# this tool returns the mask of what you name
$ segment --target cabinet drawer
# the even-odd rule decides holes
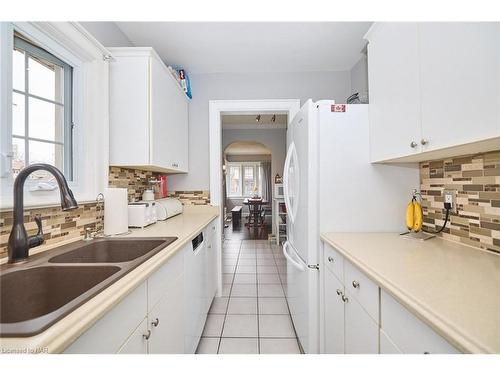
[[[380,354],[403,354],[392,341],[382,329],[380,331]]]
[[[66,349],[64,353],[75,354],[107,354],[116,353],[145,318],[147,314],[147,290],[146,283],[143,283],[132,292],[116,306],[99,320]]]
[[[329,245],[324,242],[324,263],[327,269],[329,269],[340,281],[344,281],[344,260],[343,256],[339,254],[336,250]]]
[[[383,291],[381,292],[381,327],[395,345],[405,354],[420,354],[424,353],[439,354],[455,354],[459,352],[456,349],[428,326],[417,318],[393,298]]]
[[[379,324],[379,287],[374,283],[361,271],[348,261],[344,261],[344,265],[345,287],[347,292],[358,301],[376,323]]]
[[[161,267],[148,278],[148,312],[152,309],[166,292],[168,288],[177,278],[183,274],[183,251],[179,251]]]

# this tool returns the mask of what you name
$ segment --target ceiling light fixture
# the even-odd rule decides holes
[[[260,113],[259,115],[257,115],[255,120],[257,121],[255,122],[260,122],[261,118],[261,117]]]
[[[276,115],[274,114],[271,119],[271,122],[274,123],[276,122]]]

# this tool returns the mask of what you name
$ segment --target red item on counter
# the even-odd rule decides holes
[[[161,198],[166,198],[167,196],[167,176],[165,175],[161,175],[160,178],[160,194]]]

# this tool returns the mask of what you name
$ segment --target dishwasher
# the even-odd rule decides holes
[[[184,256],[185,292],[185,310],[186,314],[185,327],[186,336],[185,343],[185,353],[194,353],[197,346],[203,330],[207,315],[206,307],[205,284],[206,277],[205,250],[206,244],[205,244],[203,232],[201,232],[193,239],[191,244]]]

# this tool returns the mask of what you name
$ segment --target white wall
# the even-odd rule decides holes
[[[209,100],[256,99],[300,99],[302,103],[311,98],[315,100],[324,99],[333,99],[344,103],[350,92],[350,72],[314,72],[280,73],[214,74],[194,75],[190,77],[193,95],[189,110],[189,173],[185,175],[174,175],[169,178],[169,190],[209,190],[209,159],[208,104]]]
[[[114,22],[79,22],[82,26],[94,36],[100,43],[106,47],[129,47],[133,46],[132,42],[128,39],[124,33],[118,28]]]
[[[367,57],[363,56],[352,68],[350,72],[351,88],[351,93],[359,93],[361,97],[366,97],[368,94],[368,76]]]

